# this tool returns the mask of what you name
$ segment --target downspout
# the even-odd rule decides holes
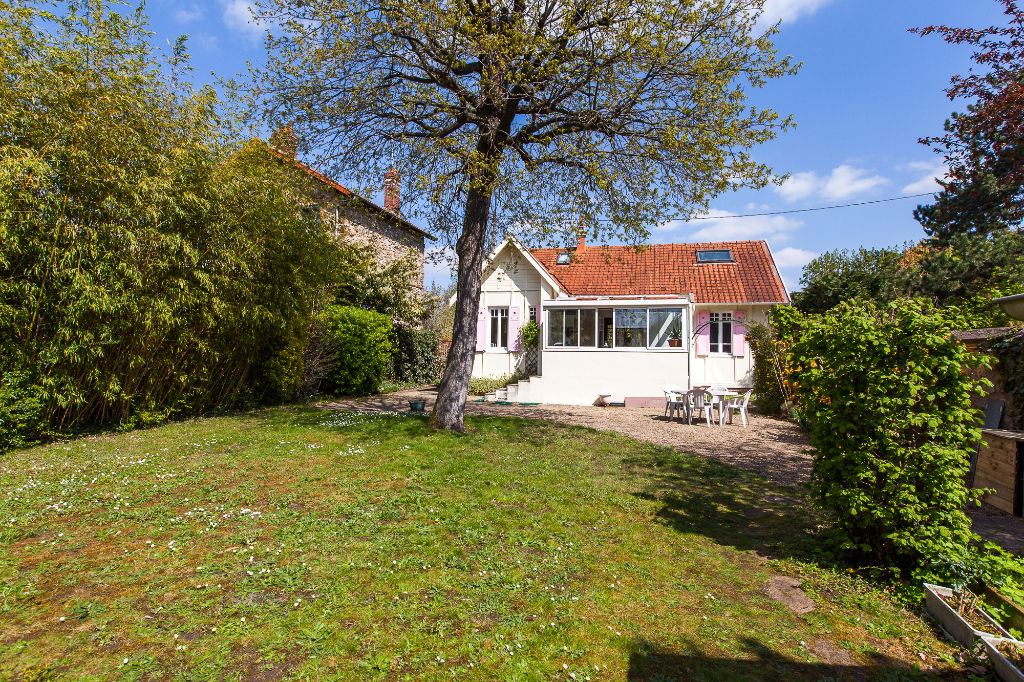
[[[692,357],[695,350],[695,336],[692,332],[689,336],[687,355],[687,390],[693,390],[692,373]],[[694,294],[688,294],[689,304],[688,308],[691,319],[691,330],[695,327],[696,321],[694,311]]]

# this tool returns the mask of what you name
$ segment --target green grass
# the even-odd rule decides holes
[[[922,619],[858,578],[810,563],[815,543],[801,492],[774,488],[752,473],[611,434],[518,418],[471,418],[467,436],[428,431],[424,417],[327,412],[286,407],[238,416],[177,423],[125,434],[91,437],[6,454],[0,461],[0,669],[17,679],[73,678],[80,679],[442,679],[527,680],[818,679],[839,674],[818,658],[824,641],[851,652],[858,674],[880,679],[915,678],[918,665],[961,677],[955,654]],[[800,617],[763,595],[763,583],[777,572],[800,576],[819,609]]]

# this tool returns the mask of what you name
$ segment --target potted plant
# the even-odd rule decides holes
[[[1007,631],[994,620],[980,605],[981,599],[965,587],[955,590],[951,588],[924,583],[927,610],[939,623],[943,630],[953,639],[968,649],[972,648],[981,637],[997,635],[1012,639]]]
[[[670,347],[681,347],[682,343],[680,330],[678,328],[674,328],[669,335],[668,343]]]

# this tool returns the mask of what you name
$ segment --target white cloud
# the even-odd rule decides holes
[[[196,5],[193,4],[187,7],[179,8],[174,15],[176,21],[180,23],[190,23],[203,17],[205,12],[204,9]]]
[[[809,16],[830,2],[832,0],[765,0],[763,13],[759,21],[762,26],[766,26],[780,20],[785,24],[796,20],[804,16]]]
[[[222,19],[228,30],[250,40],[257,40],[263,37],[268,27],[265,23],[257,20],[253,14],[256,7],[256,3],[243,0],[219,0],[224,8]]]
[[[903,187],[901,191],[904,194],[919,194],[931,192],[938,192],[941,188],[935,178],[943,178],[947,175],[949,170],[947,165],[939,161],[932,162],[913,162],[907,165],[905,169],[925,173],[919,179]]]
[[[859,194],[863,194],[889,182],[887,178],[880,175],[872,175],[869,171],[846,164],[842,164],[833,169],[827,176],[819,176],[814,170],[792,174],[781,186],[774,187],[774,191],[790,202],[815,196],[827,200],[843,200]]]
[[[818,256],[818,254],[808,250],[792,247],[787,247],[772,253],[776,264],[779,268],[797,267],[801,268],[812,260]]]
[[[790,238],[792,232],[804,224],[800,221],[783,216],[757,216],[740,218],[737,214],[721,210],[712,210],[708,215],[716,217],[687,222],[679,220],[669,222],[656,228],[660,231],[671,231],[686,228],[700,228],[687,237],[689,241],[720,241],[771,238],[775,241],[784,241]]]
[[[812,171],[807,172],[793,173],[781,186],[777,186],[773,189],[788,201],[793,201],[806,198],[815,193],[821,184],[821,180],[816,173]]]

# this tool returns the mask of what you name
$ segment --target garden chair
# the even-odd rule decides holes
[[[694,414],[704,411],[707,424],[710,427],[712,423],[713,411],[716,400],[714,396],[708,391],[703,389],[693,389],[685,394],[688,424],[692,425]]]
[[[732,412],[739,411],[741,415],[743,426],[747,428],[748,422],[748,405],[753,389],[750,389],[741,395],[728,398],[725,405],[730,425],[732,422]]]
[[[671,420],[673,418],[673,414],[680,413],[686,408],[685,394],[685,390],[676,385],[669,384],[663,386],[663,391],[665,395],[666,403],[664,414]]]

